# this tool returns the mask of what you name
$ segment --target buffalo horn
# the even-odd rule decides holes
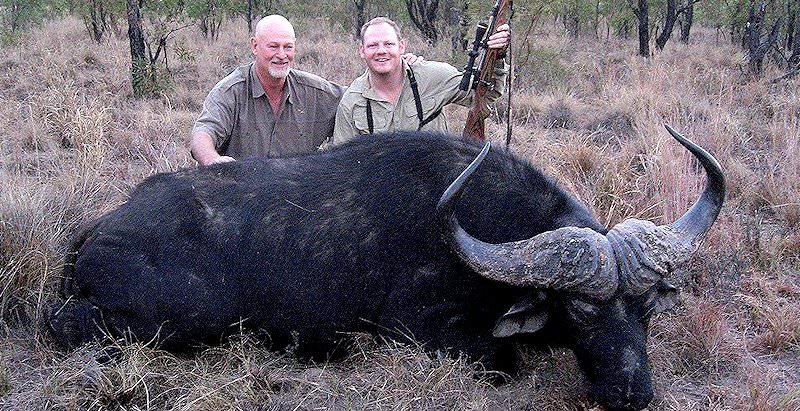
[[[705,234],[710,228],[720,212],[725,197],[725,182],[721,167],[715,158],[706,151],[672,129],[669,125],[664,125],[670,134],[696,157],[705,169],[707,176],[706,186],[700,197],[690,209],[674,223],[664,226],[658,226],[648,221],[629,219],[613,227],[607,236],[615,255],[620,275],[620,287],[629,295],[640,295],[649,289],[654,283],[668,274],[678,265],[688,260]]]
[[[476,170],[489,151],[491,144],[487,142],[482,151],[448,188],[442,196],[437,207],[437,217],[444,240],[460,258],[472,269],[484,277],[514,285],[544,288],[583,293],[600,298],[607,298],[615,292],[618,284],[617,270],[613,252],[606,237],[590,229],[573,227],[566,227],[539,234],[531,239],[499,244],[485,243],[467,234],[459,224],[454,213],[455,205],[463,192],[470,177]]]

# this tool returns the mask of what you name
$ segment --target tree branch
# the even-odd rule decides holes
[[[703,0],[689,0],[689,2],[684,6],[683,6],[677,10],[676,15],[681,15],[681,14],[686,12],[689,8],[698,3],[702,1]]]

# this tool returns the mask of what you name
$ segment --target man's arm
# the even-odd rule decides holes
[[[476,72],[468,68],[468,72],[472,73],[473,102],[468,112],[462,136],[479,141],[485,140],[485,120],[490,114],[489,103],[496,100],[503,93],[508,69],[502,71],[507,73],[498,80],[498,66],[502,65],[505,69],[504,59],[510,33],[508,24],[502,24],[494,35],[489,38],[489,47],[481,59]],[[501,18],[500,9],[504,11],[510,6],[510,0],[498,0],[493,13],[493,25],[496,20]],[[472,53],[469,60],[473,60]],[[501,3],[506,5],[501,7]],[[476,39],[476,48],[478,43]]]
[[[330,146],[338,145],[346,142],[352,139],[359,134],[360,134],[354,124],[352,110],[353,109],[345,107],[345,101],[343,97],[337,109],[333,137]]]
[[[204,100],[202,111],[192,127],[191,136],[189,144],[192,157],[202,166],[226,162],[235,161],[233,157],[221,156],[216,147],[222,147],[232,135],[237,115],[237,103],[235,86],[244,87],[244,79],[234,76],[239,69],[222,80],[213,87]]]
[[[499,59],[495,66],[493,80],[494,78],[494,86],[486,94],[486,100],[491,103],[499,99],[505,92],[507,78],[509,69],[508,65],[504,59]]]
[[[196,130],[192,135],[190,145],[190,150],[193,157],[199,163],[204,166],[214,164],[235,161],[232,157],[226,156],[221,156],[216,150],[212,136],[208,132],[201,130]]]
[[[505,91],[507,78],[509,70],[509,67],[504,57],[498,59],[495,64],[493,70],[493,87],[489,88],[484,96],[487,103],[493,102],[500,98]],[[495,33],[488,38],[487,45],[490,49],[499,49],[503,56],[510,42],[510,26],[507,24],[503,24],[496,29]],[[456,93],[451,102],[461,105],[470,106],[474,95],[474,87],[472,87],[468,93]]]
[[[492,102],[496,100],[505,92],[506,80],[509,69],[508,65],[505,60],[505,53],[510,43],[511,32],[509,24],[505,23],[496,28],[496,31],[488,39],[487,44],[488,48],[498,50],[501,56],[495,65],[494,70],[494,87],[486,95],[487,101]]]
[[[325,98],[318,100],[318,104],[322,113],[324,113],[325,121],[324,131],[319,134],[323,137],[322,141],[317,148],[320,150],[324,150],[328,148],[332,145],[335,128],[336,116],[341,99],[347,88],[335,83],[330,82],[331,86],[331,93],[327,94]]]

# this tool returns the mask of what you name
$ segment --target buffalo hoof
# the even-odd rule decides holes
[[[65,303],[58,303],[51,305],[44,315],[44,320],[46,327],[56,343],[63,349],[70,350],[78,347],[86,343],[94,340],[98,331],[96,327],[96,319],[99,315],[99,310],[87,302],[83,301],[68,301]]]

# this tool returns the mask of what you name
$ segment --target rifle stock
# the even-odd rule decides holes
[[[481,41],[483,52],[476,67],[472,67],[473,55],[468,63],[464,76],[472,76],[476,73],[472,86],[475,90],[471,107],[468,112],[465,126],[462,135],[477,141],[485,141],[485,120],[490,114],[489,103],[487,99],[487,93],[494,88],[494,76],[497,60],[505,58],[505,50],[487,48],[488,37],[495,32],[496,28],[508,22],[512,9],[512,0],[497,0],[489,17],[489,23]]]

